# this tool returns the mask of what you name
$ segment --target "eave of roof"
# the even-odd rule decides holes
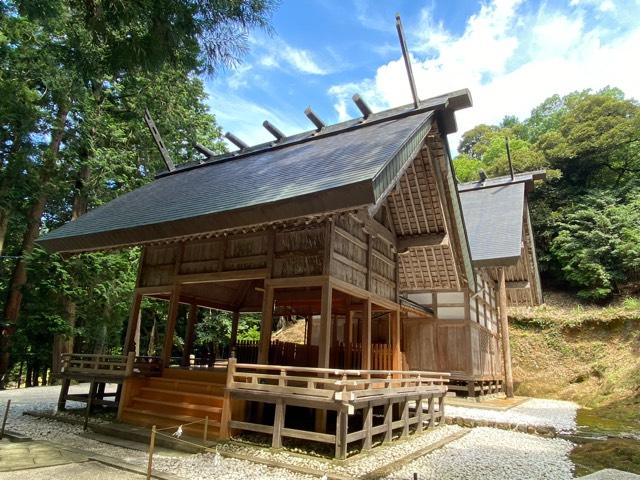
[[[539,170],[514,174],[515,177],[505,176],[489,178],[483,181],[467,182],[458,184],[458,191],[462,192],[474,190],[478,190],[495,187],[520,183],[524,183],[527,192],[531,192],[533,189],[534,181],[539,180],[544,180],[546,177],[546,170]]]

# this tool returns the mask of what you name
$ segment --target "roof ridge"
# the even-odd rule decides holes
[[[412,103],[374,113],[367,118],[359,117],[327,126],[320,131],[310,130],[298,133],[290,136],[281,141],[265,142],[241,151],[234,151],[212,157],[203,162],[192,162],[176,166],[176,170],[157,173],[155,179],[210,165],[235,160],[239,160],[260,153],[296,145],[381,123],[411,116],[430,111],[449,108],[455,110],[471,106],[471,97],[467,88],[433,97],[420,101],[420,106],[416,109]]]

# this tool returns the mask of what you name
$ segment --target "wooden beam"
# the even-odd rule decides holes
[[[397,243],[397,247],[400,252],[412,247],[421,247],[444,246],[449,245],[449,236],[443,232],[441,233],[429,233],[418,235],[399,237]]]
[[[506,282],[506,288],[509,289],[521,289],[530,288],[530,283],[527,281],[510,281]]]
[[[507,300],[505,267],[501,267],[499,270],[499,309],[501,334],[503,353],[505,380],[505,393],[508,398],[514,398],[512,367],[509,336],[509,330],[507,310]]]
[[[262,315],[260,333],[260,340],[258,356],[258,364],[269,364],[269,351],[270,347],[273,323],[274,290],[274,289],[270,284],[265,282],[265,290],[263,296]]]

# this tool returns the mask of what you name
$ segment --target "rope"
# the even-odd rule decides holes
[[[216,453],[220,453],[217,444],[215,449],[205,446],[204,445],[195,443],[168,435],[163,433],[161,433],[156,430],[156,435],[158,435],[171,439],[175,441],[179,441],[196,447],[204,449],[206,451],[211,452],[215,451]]]
[[[156,431],[170,430],[194,424],[201,423],[205,422],[205,419],[202,419],[197,421],[186,423],[180,424],[168,427],[160,428],[156,428]]]

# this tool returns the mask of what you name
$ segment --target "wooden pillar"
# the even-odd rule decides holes
[[[182,364],[183,367],[190,367],[190,356],[192,352],[193,345],[195,332],[195,326],[197,322],[198,304],[191,304],[189,310],[183,351]]]
[[[327,282],[322,286],[321,295],[321,310],[320,329],[319,350],[318,367],[323,368],[329,368],[330,356],[332,320],[332,316],[331,312],[332,308],[332,286]]]
[[[239,323],[240,312],[236,310],[232,315],[232,322],[230,338],[230,354],[235,350],[237,342],[238,327]],[[229,355],[232,356],[234,355]]]
[[[258,353],[258,364],[269,364],[269,353],[271,340],[273,321],[274,288],[265,280],[265,287],[263,297],[262,314],[260,334],[260,341]]]
[[[370,370],[372,367],[371,348],[372,314],[372,305],[370,299],[366,299],[361,322],[361,337],[362,357],[361,368],[364,370]]]
[[[138,311],[136,327],[134,335],[134,347],[133,351],[134,351],[136,356],[140,356],[140,346],[141,332],[142,310],[141,308],[138,308]]]
[[[312,344],[313,334],[313,316],[308,314],[305,318],[307,324],[305,341],[306,345],[310,345]]]
[[[345,332],[345,369],[352,369],[352,358],[353,336],[353,318],[354,312],[350,310],[347,314],[345,318],[345,324],[344,328]]]
[[[511,355],[510,349],[509,330],[507,310],[507,302],[506,281],[505,268],[501,267],[499,270],[499,309],[501,334],[503,353],[505,380],[505,388],[506,396],[510,398],[514,397],[513,388],[513,381]]]
[[[139,328],[140,318],[140,310],[142,299],[142,295],[138,293],[134,294],[133,302],[129,317],[125,339],[123,353],[126,355],[129,351],[133,351],[140,347],[134,347],[136,332]]]
[[[392,357],[392,370],[402,370],[401,346],[400,335],[401,330],[400,325],[400,313],[399,309],[394,311],[390,312],[389,316],[391,325],[391,335]]]
[[[318,368],[329,368],[330,358],[331,336],[331,331],[332,289],[331,284],[327,281],[322,285],[321,294],[321,309],[320,328],[319,343]],[[315,428],[316,432],[326,432],[327,411],[324,409],[316,409]]]
[[[173,339],[179,307],[180,293],[180,286],[176,285],[173,289],[170,300],[168,316],[162,353],[162,363],[164,368],[169,367],[173,343]]]

